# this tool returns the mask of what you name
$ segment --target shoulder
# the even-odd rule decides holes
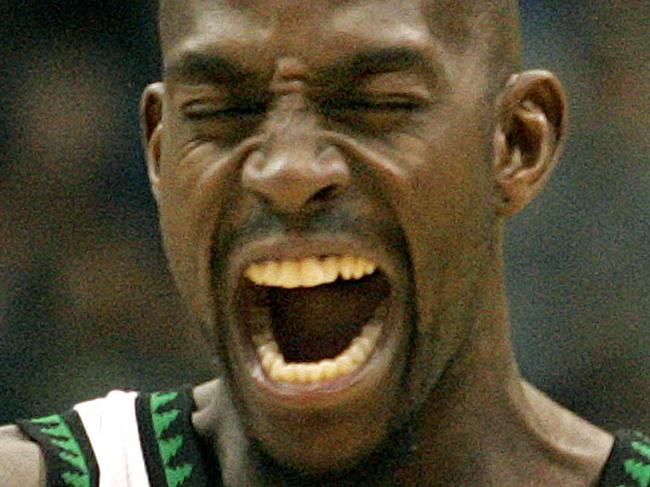
[[[0,485],[4,487],[45,487],[45,465],[43,455],[37,444],[29,440],[22,434],[17,426],[11,425],[0,427]]]
[[[225,391],[223,383],[221,379],[217,379],[197,386],[193,389],[192,394],[196,408],[192,416],[193,427],[200,436],[205,437],[212,437],[217,429],[217,425],[221,422],[223,414],[223,406]]]
[[[193,388],[192,394],[198,410],[200,410],[209,406],[214,400],[217,394],[223,387],[222,379],[218,378],[209,382],[201,384]]]
[[[592,424],[554,401],[530,384],[525,382],[522,387],[529,406],[529,410],[532,414],[528,419],[530,427],[534,432],[539,441],[538,445],[545,453],[545,457],[565,472],[572,481],[563,480],[563,485],[599,485],[603,469],[608,460],[614,444],[614,436],[608,432]],[[546,470],[552,472],[550,467]]]

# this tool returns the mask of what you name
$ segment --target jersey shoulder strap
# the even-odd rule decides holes
[[[600,487],[650,487],[650,437],[642,432],[627,430],[621,430],[616,433],[614,445],[609,458],[604,468]]]
[[[47,487],[99,487],[99,467],[92,447],[78,413],[74,409],[60,415],[54,415],[16,422],[20,430],[39,445],[43,454],[47,473]]]
[[[136,400],[135,405],[142,450],[150,482],[152,487],[191,487],[222,486],[220,468],[212,460],[208,445],[196,433],[192,424],[192,414],[196,408],[190,386],[177,391],[140,394]]]

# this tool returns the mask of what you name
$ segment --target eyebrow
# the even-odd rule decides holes
[[[252,74],[245,69],[240,65],[225,57],[217,55],[200,52],[189,52],[183,54],[165,66],[164,73],[165,78],[186,79],[202,79],[218,80],[234,82],[244,79]]]
[[[409,46],[395,46],[391,47],[374,48],[355,53],[349,57],[338,61],[327,68],[322,72],[336,76],[343,75],[350,79],[371,75],[412,69],[425,72],[435,70],[436,66],[422,50]]]
[[[424,69],[433,67],[429,59],[420,50],[410,47],[386,47],[365,51],[355,54],[348,63],[353,73],[364,74],[372,74],[390,71],[412,69]]]

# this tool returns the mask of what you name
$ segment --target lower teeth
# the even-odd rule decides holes
[[[380,330],[380,325],[372,322],[364,326],[360,335],[353,339],[349,346],[335,358],[322,360],[318,362],[293,362],[287,363],[271,333],[266,332],[255,335],[252,340],[256,346],[258,357],[267,376],[274,381],[296,384],[309,384],[326,381],[351,374],[367,361],[376,345]]]

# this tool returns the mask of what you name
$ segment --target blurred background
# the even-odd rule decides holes
[[[111,388],[157,389],[210,379],[213,370],[197,329],[187,318],[174,289],[160,245],[155,207],[149,192],[141,151],[137,112],[141,88],[160,77],[155,21],[156,5],[150,0],[56,0],[0,0],[0,371],[0,423],[66,409],[73,403],[106,393]],[[522,2],[526,67],[544,67],[559,74],[570,96],[570,140],[557,173],[542,197],[509,224],[507,252],[509,285],[515,343],[524,375],[557,400],[599,425],[612,429],[625,425],[650,429],[650,213],[650,3],[645,0],[596,1],[528,0]]]

